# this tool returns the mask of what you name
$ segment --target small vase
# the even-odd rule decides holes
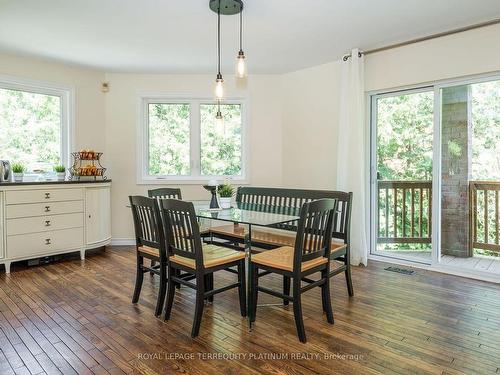
[[[23,180],[23,174],[25,173],[13,173],[14,178],[14,182],[22,182]]]
[[[57,175],[57,180],[60,181],[64,181],[66,176],[66,172],[58,172]]]
[[[220,205],[222,209],[227,209],[231,207],[231,197],[221,197],[220,200]]]

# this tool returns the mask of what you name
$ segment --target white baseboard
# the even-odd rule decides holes
[[[112,238],[111,242],[111,246],[131,246],[135,245],[135,239],[133,238]]]

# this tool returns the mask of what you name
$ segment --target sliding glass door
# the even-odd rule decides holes
[[[439,263],[443,266],[458,267],[481,272],[492,272],[500,275],[500,76],[470,80],[437,83],[424,88],[371,95],[371,254],[428,264]]]
[[[500,79],[487,79],[446,85],[439,88],[441,107],[441,194],[440,211],[441,233],[440,249],[443,264],[463,268],[474,271],[500,273],[500,109]]]
[[[372,229],[373,238],[371,249],[372,254],[425,263],[431,263],[432,241],[432,203],[434,96],[433,87],[417,90],[397,92],[373,96],[371,104],[372,124]]]

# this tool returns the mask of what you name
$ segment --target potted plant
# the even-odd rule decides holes
[[[64,181],[66,176],[66,169],[64,165],[57,165],[54,167],[54,171],[56,172],[58,181]]]
[[[23,164],[19,163],[13,163],[12,166],[12,170],[15,182],[22,182],[23,180],[23,175],[26,169],[26,168]]]
[[[220,204],[221,208],[226,209],[231,207],[231,201],[232,197],[234,194],[234,188],[232,185],[228,184],[224,184],[219,186],[218,191],[220,198]]]

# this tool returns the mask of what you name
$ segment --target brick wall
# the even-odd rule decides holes
[[[470,95],[468,86],[459,86],[443,89],[442,98],[442,190],[441,213],[441,251],[443,255],[452,255],[460,257],[469,257],[469,204],[468,185],[471,174],[471,138],[472,134],[469,114],[470,110]]]

